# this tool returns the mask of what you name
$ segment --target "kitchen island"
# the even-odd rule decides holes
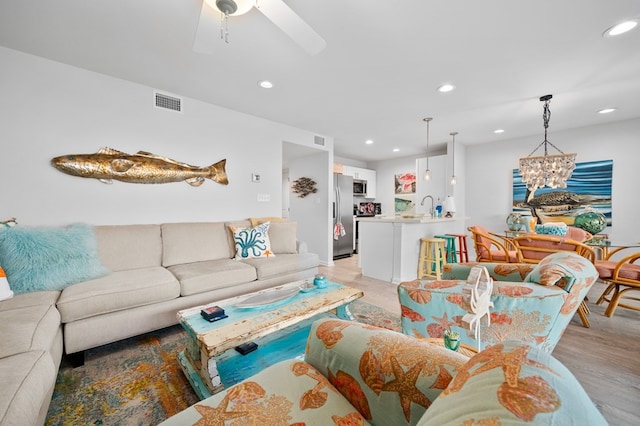
[[[464,217],[441,218],[419,217],[395,217],[368,217],[358,218],[359,224],[359,261],[363,276],[374,278],[397,284],[404,281],[416,280],[417,276],[418,262],[421,238],[450,233],[466,233]]]

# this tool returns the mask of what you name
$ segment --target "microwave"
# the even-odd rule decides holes
[[[353,182],[353,195],[355,196],[359,195],[364,196],[367,194],[367,181],[354,179]]]

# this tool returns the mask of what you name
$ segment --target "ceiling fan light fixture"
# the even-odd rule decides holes
[[[215,1],[215,5],[211,4],[214,0],[205,0],[212,6],[216,7],[220,12],[229,16],[239,16],[247,13],[256,4],[256,0],[215,0]]]

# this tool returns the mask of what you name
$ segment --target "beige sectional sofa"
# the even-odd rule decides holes
[[[44,422],[54,388],[63,350],[62,328],[59,313],[54,305],[61,292],[55,291],[44,291],[40,292],[20,294],[11,299],[0,301],[0,425],[40,425]]]
[[[84,350],[175,324],[178,310],[278,285],[287,282],[311,278],[318,272],[319,256],[307,252],[306,245],[296,240],[296,225],[292,222],[272,223],[269,229],[273,257],[235,260],[235,248],[228,222],[206,223],[168,223],[164,224],[99,226],[94,227],[100,261],[111,272],[98,278],[68,286],[61,291],[46,291],[18,294],[14,298],[0,302],[0,379],[4,385],[0,389],[0,425],[21,424],[42,424],[48,408],[62,354],[63,342],[65,354],[82,354]],[[248,220],[231,224],[237,227],[249,227]]]

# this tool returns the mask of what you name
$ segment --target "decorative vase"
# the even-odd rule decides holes
[[[521,222],[523,226],[524,231],[529,232],[536,232],[536,231],[535,227],[538,221],[538,217],[528,216],[525,216],[521,217]]]
[[[509,214],[506,220],[507,225],[510,231],[517,231],[521,230],[523,223],[522,225],[521,219],[521,215],[522,214],[513,212],[514,213]]]
[[[574,226],[582,229],[594,235],[599,233],[603,231],[607,225],[606,221],[606,217],[601,213],[597,211],[593,210],[588,210],[576,216],[574,222]]]
[[[327,286],[327,280],[325,276],[320,274],[319,274],[315,276],[313,284],[318,288],[326,288]]]

